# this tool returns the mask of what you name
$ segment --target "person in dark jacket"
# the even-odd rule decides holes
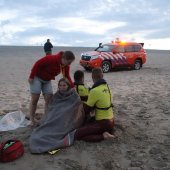
[[[46,54],[47,55],[52,54],[52,50],[53,46],[51,42],[50,43],[50,39],[47,39],[47,41],[44,45],[44,51]]]

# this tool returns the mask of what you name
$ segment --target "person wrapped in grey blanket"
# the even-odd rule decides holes
[[[80,98],[75,89],[71,89],[67,80],[63,78],[61,78],[58,84],[59,90],[55,93],[48,106],[46,114],[44,116],[41,121],[40,126],[35,129],[32,133],[29,140],[30,148],[31,153],[43,153],[52,150],[60,148],[63,148],[72,145],[74,141],[74,134],[77,128],[81,126],[83,124],[84,118],[84,112],[82,103]]]

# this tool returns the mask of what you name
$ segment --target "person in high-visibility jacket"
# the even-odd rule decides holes
[[[86,86],[85,88],[84,81],[84,72],[80,70],[76,70],[78,71],[75,71],[74,76],[74,86],[82,101],[85,102],[86,102],[88,98],[89,90]]]
[[[95,142],[110,138],[116,137],[112,134],[114,125],[114,115],[112,105],[112,93],[107,83],[103,78],[103,73],[101,69],[102,68],[94,68],[92,71],[92,77],[94,84],[88,96],[88,100],[87,101],[84,105],[85,114],[89,114],[93,109],[95,112],[95,121],[90,123],[87,123],[83,126],[77,129],[75,133],[75,140],[82,140],[91,142]]]

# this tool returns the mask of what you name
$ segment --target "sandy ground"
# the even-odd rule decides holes
[[[126,70],[119,70],[104,74],[105,78],[108,82],[113,91],[114,97],[114,104],[116,112],[116,121],[115,132],[119,137],[114,140],[104,141],[97,143],[75,142],[73,146],[62,150],[54,156],[46,154],[38,155],[34,155],[29,152],[28,139],[32,129],[28,127],[6,132],[0,132],[0,142],[15,137],[19,139],[24,143],[25,149],[25,153],[22,158],[12,162],[4,164],[0,163],[0,169],[17,170],[90,170],[170,170],[170,51],[147,50],[148,55],[147,62],[140,71]],[[42,47],[0,47],[0,116],[12,111],[21,109],[24,113],[28,112],[30,96],[29,91],[29,86],[27,80],[30,70],[35,61],[44,55]],[[54,47],[54,53],[60,50],[72,50],[76,56],[76,60],[71,67],[72,77],[75,70],[83,68],[78,64],[81,52],[90,50],[90,48],[74,48]],[[42,96],[38,104],[37,115],[43,114],[43,99]],[[92,85],[91,73],[85,71],[85,82]],[[52,83],[56,90],[57,80]]]

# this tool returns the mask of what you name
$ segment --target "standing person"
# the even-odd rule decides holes
[[[95,114],[95,121],[90,123],[88,123],[81,127],[76,130],[75,135],[75,140],[82,140],[90,142],[95,142],[110,138],[114,138],[114,134],[113,136],[112,133],[114,125],[114,118],[112,106],[112,94],[110,89],[107,84],[107,83],[103,78],[103,74],[101,68],[96,68],[92,70],[92,77],[94,84],[88,96],[88,99],[86,103],[84,103],[85,114],[89,114],[94,108]]]
[[[44,97],[45,103],[45,112],[47,107],[49,101],[52,96],[53,92],[52,87],[51,80],[54,80],[57,75],[61,73],[62,73],[63,77],[67,79],[70,83],[71,87],[74,87],[74,85],[70,77],[70,64],[75,60],[75,56],[74,55],[71,51],[67,51],[63,52],[62,51],[55,55],[48,55],[38,60],[34,65],[31,71],[28,81],[30,84],[31,99],[30,104],[29,116],[33,125],[35,125],[35,121],[34,117],[37,105],[41,92],[42,91]]]
[[[46,54],[47,55],[51,55],[52,54],[52,50],[53,46],[51,42],[50,43],[50,39],[47,39],[47,41],[44,45],[44,51]]]
[[[89,89],[84,86],[84,72],[80,70],[76,70],[78,71],[75,71],[74,76],[74,83],[76,90],[80,97],[83,102],[86,102],[88,97],[89,91]]]

